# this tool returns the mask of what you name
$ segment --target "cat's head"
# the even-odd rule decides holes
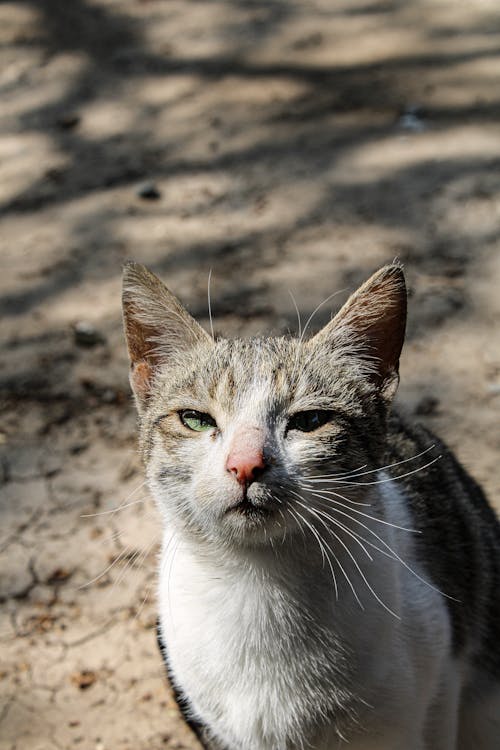
[[[399,265],[388,265],[372,276],[347,302],[337,315],[318,333],[307,340],[286,337],[243,340],[213,339],[191,316],[155,275],[139,264],[130,263],[125,266],[123,300],[125,328],[131,363],[130,377],[140,417],[141,443],[150,485],[166,521],[192,536],[230,544],[261,544],[299,530],[304,518],[305,487],[315,478],[346,473],[368,464],[376,467],[384,444],[386,409],[397,387],[399,358],[404,336],[406,313],[406,293],[403,273]]]

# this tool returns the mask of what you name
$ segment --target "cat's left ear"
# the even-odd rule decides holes
[[[201,345],[213,345],[212,339],[157,277],[142,265],[134,262],[127,262],[124,268],[123,279],[123,318],[131,366],[130,379],[139,411],[146,407],[157,373],[163,369],[182,362],[183,352]]]
[[[395,263],[384,267],[370,277],[348,300],[337,314],[308,344],[315,346],[328,345],[335,347],[352,347],[352,351],[368,364],[368,376],[377,387],[386,400],[391,400],[396,391],[399,380],[399,360],[405,334],[407,305],[407,295],[404,275],[401,267]]]

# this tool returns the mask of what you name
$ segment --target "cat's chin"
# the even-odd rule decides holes
[[[229,538],[230,542],[237,545],[256,545],[269,544],[270,540],[277,538],[281,539],[284,535],[283,519],[274,507],[253,504],[246,499],[226,508],[220,522],[220,531]]]

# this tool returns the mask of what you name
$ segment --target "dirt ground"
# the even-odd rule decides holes
[[[497,0],[170,0],[20,0],[0,3],[0,235],[2,346],[0,365],[1,441],[0,572],[0,741],[1,750],[154,750],[197,747],[168,692],[155,642],[155,567],[160,528],[145,489],[135,447],[135,416],[129,390],[119,305],[121,264],[130,257],[153,268],[207,325],[207,275],[212,268],[213,312],[217,331],[245,335],[298,330],[290,289],[305,320],[318,303],[336,290],[344,290],[314,317],[317,328],[355,285],[396,255],[405,263],[411,292],[408,337],[401,365],[400,403],[449,442],[495,502],[499,500],[500,395],[500,13]]]

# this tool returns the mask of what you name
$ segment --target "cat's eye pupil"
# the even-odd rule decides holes
[[[198,431],[198,432],[210,430],[217,426],[215,421],[209,414],[200,412],[193,410],[181,410],[179,414],[180,419],[184,426],[194,431]]]
[[[306,411],[298,412],[291,417],[288,424],[288,430],[297,430],[305,432],[310,432],[315,430],[330,420],[332,414],[328,411],[322,410],[312,410]]]

